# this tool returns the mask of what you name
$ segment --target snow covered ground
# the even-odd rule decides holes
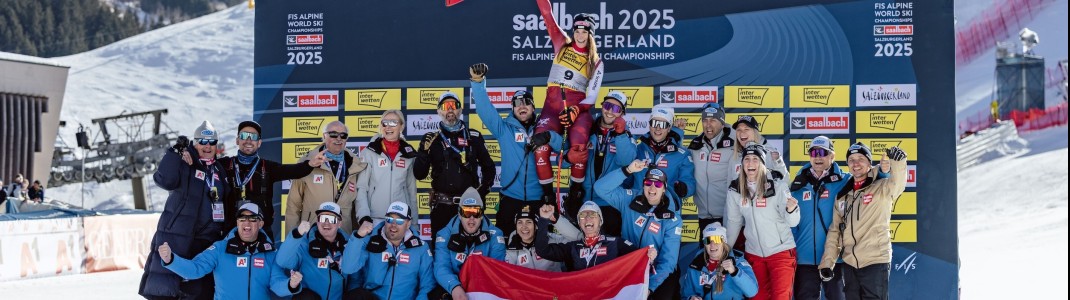
[[[1063,299],[1067,298],[1068,175],[1067,126],[1046,129],[1021,136],[1029,144],[1016,153],[977,164],[959,172],[958,185],[960,276],[963,299]]]
[[[165,108],[171,111],[163,120],[174,130],[188,134],[204,119],[210,120],[224,133],[231,132],[239,121],[251,117],[252,92],[253,12],[240,5],[217,13],[130,38],[86,53],[60,58],[61,62],[72,66],[62,117],[69,124],[88,123],[93,118],[118,114],[115,107],[128,107],[131,112]],[[1058,127],[1023,136],[1027,144],[1009,153],[959,171],[959,230],[962,299],[1061,298],[1067,297],[1067,156],[1067,127]],[[141,271],[133,270],[5,282],[0,282],[4,300],[56,295],[79,299],[139,299],[136,293]],[[1037,51],[1052,58],[1066,58],[1066,0],[1059,0],[1042,13],[1029,27],[1038,30],[1044,39]],[[992,87],[994,59],[981,59],[959,70],[956,81],[958,112],[986,98],[984,91]],[[129,181],[115,181],[102,184],[86,183],[86,207],[102,209],[133,207]],[[48,196],[79,204],[83,187],[78,183],[48,190]],[[956,1],[956,11],[961,25],[985,7],[989,1]],[[161,208],[167,194],[145,179],[154,207]],[[75,125],[60,130],[62,138],[73,142]],[[231,142],[233,135],[222,138]]]
[[[168,114],[164,115],[165,131],[173,130],[190,136],[202,120],[209,120],[222,134],[222,138],[230,153],[234,152],[234,129],[240,121],[250,119],[252,115],[253,91],[253,42],[254,12],[243,4],[212,14],[139,35],[87,52],[55,59],[71,67],[61,118],[69,125],[59,130],[60,138],[73,146],[75,132],[79,123],[91,126],[90,119],[127,113],[168,108]],[[47,190],[49,198],[61,199],[80,206],[84,189],[87,208],[106,209],[134,208],[130,179],[103,183],[71,184]],[[145,182],[152,207],[162,208],[168,192],[156,187],[147,176]],[[90,139],[98,134],[94,127]]]

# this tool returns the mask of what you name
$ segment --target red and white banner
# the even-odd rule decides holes
[[[530,269],[509,264],[482,256],[473,256],[468,259],[461,271],[460,280],[469,298],[474,300],[505,299],[646,299],[648,295],[648,281],[649,265],[646,251],[634,251],[629,254],[615,259],[608,263],[584,270],[572,272],[552,272]]]

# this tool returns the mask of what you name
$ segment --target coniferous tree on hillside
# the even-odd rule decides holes
[[[94,49],[149,30],[213,12],[224,5],[228,6],[243,2],[245,0],[141,0],[141,9],[154,15],[139,23],[135,13],[107,6],[99,0],[0,0],[0,52],[9,52],[42,57],[52,57],[69,55]]]

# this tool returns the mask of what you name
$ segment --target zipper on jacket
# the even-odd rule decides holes
[[[249,266],[249,262],[247,262],[246,266],[248,270],[247,283],[247,300],[251,300],[251,287],[253,278],[252,277],[252,268],[253,267]],[[250,261],[253,259],[252,256],[248,256]]]
[[[394,266],[390,266],[391,270],[391,278],[390,287],[388,291],[388,295],[386,299],[387,300],[392,299],[392,292],[394,285],[396,274],[396,269],[397,271],[396,265]]]

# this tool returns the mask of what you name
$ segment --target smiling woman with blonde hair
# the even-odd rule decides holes
[[[378,224],[385,218],[390,203],[396,201],[405,203],[410,207],[419,207],[416,201],[416,181],[413,170],[413,166],[416,156],[416,149],[406,142],[403,135],[405,124],[404,114],[398,110],[387,110],[380,116],[379,133],[373,136],[367,147],[360,151],[359,157],[363,162],[368,164],[368,169],[361,173],[357,181],[356,212],[357,218],[370,217]],[[419,217],[415,212],[411,212],[413,220]]]

